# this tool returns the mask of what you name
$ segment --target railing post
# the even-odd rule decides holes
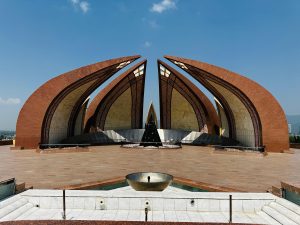
[[[281,188],[281,197],[285,199],[286,197],[286,192],[284,188]]]
[[[148,209],[149,208],[145,207],[145,222],[149,221],[148,220]]]
[[[232,195],[229,195],[229,223],[232,223]]]
[[[66,208],[65,195],[65,190],[63,190],[63,220],[66,220]]]

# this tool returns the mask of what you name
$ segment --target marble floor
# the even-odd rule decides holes
[[[280,187],[280,180],[300,186],[300,150],[293,150],[295,154],[283,153],[270,153],[266,156],[259,153],[221,152],[209,147],[185,146],[181,149],[173,150],[166,149],[156,150],[126,149],[119,146],[101,146],[93,147],[87,152],[51,153],[47,154],[43,153],[38,153],[33,150],[10,150],[8,146],[0,146],[0,180],[15,177],[18,183],[25,182],[27,186],[32,186],[35,188],[56,188],[64,186],[109,179],[117,177],[121,177],[133,172],[142,171],[147,171],[164,172],[169,173],[177,177],[181,177],[201,182],[252,192],[264,192],[274,186]]]

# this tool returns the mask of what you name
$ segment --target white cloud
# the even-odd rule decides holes
[[[160,13],[164,12],[165,10],[174,9],[176,8],[176,3],[172,0],[162,0],[162,1],[158,3],[154,3],[151,8],[150,11]]]
[[[83,13],[87,13],[88,12],[90,8],[90,4],[86,1],[83,1],[79,3],[79,6]]]
[[[74,8],[77,9],[81,10],[84,14],[88,12],[90,9],[90,5],[88,1],[74,0],[70,0],[70,1],[73,5]]]
[[[79,2],[79,0],[69,0],[74,4],[78,4]]]
[[[6,99],[6,100],[0,97],[0,104],[5,105],[16,105],[21,103],[21,100],[18,98],[10,98]]]
[[[151,42],[147,41],[144,43],[144,47],[147,48],[151,47],[152,43],[151,45]]]

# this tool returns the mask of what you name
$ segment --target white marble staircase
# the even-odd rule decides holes
[[[267,215],[273,219],[272,224],[296,225],[300,225],[300,207],[284,199],[280,198],[278,198],[273,202],[269,203],[269,204],[262,207],[262,212],[266,213]]]
[[[129,187],[124,187],[113,190],[107,191],[86,191],[70,190],[66,191],[66,200],[67,208],[66,215],[68,220],[111,220],[144,221],[144,207],[145,201],[150,202],[149,221],[197,222],[228,222],[229,218],[229,212],[228,195],[232,194],[233,198],[233,212],[232,217],[234,222],[253,224],[288,225],[300,225],[300,207],[297,205],[269,193],[233,193],[210,192],[191,192],[173,187],[170,187],[162,193],[144,192],[136,192]],[[27,220],[55,220],[62,219],[62,190],[29,190],[22,193],[4,200],[0,202],[0,221]],[[105,206],[101,208],[100,201],[104,202]],[[193,204],[190,203],[192,198]]]
[[[7,221],[14,220],[21,216],[28,213],[28,211],[35,209],[39,209],[36,207],[25,198],[23,198],[19,195],[17,195],[10,198],[5,201],[0,202],[0,221]]]

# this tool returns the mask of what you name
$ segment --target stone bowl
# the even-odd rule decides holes
[[[137,191],[162,191],[166,188],[171,184],[173,180],[173,176],[165,173],[153,172],[137,172],[139,173],[134,173],[126,175],[126,179],[128,183],[131,187]]]

